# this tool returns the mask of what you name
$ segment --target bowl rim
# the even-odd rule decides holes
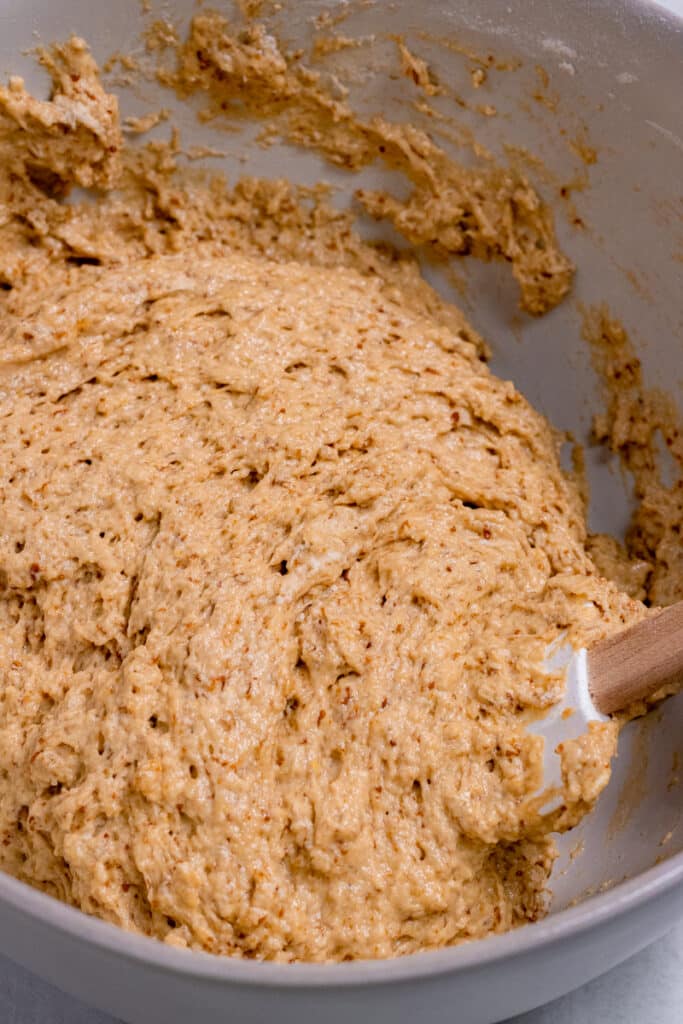
[[[440,949],[386,959],[326,963],[257,961],[170,946],[157,939],[124,930],[118,926],[91,916],[0,871],[0,908],[4,905],[63,936],[92,945],[101,952],[167,973],[233,986],[281,989],[356,988],[459,974],[472,968],[480,968],[520,957],[542,946],[557,945],[607,921],[628,914],[642,905],[683,885],[683,853],[683,849],[664,861],[602,893],[589,897],[577,905],[551,914],[542,920],[505,933]]]

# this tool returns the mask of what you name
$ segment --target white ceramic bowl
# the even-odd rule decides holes
[[[624,732],[613,779],[596,812],[562,844],[563,853],[554,876],[555,906],[546,920],[498,938],[394,961],[292,966],[233,961],[169,948],[89,918],[9,878],[0,876],[0,951],[69,992],[132,1024],[279,1020],[283,1024],[316,1018],[335,1024],[357,1017],[381,1024],[421,1021],[491,1022],[536,1006],[600,974],[665,932],[683,912],[683,791],[672,775],[675,754],[683,761],[683,694]],[[530,148],[561,181],[581,168],[588,186],[573,198],[589,230],[577,231],[559,216],[561,240],[579,267],[574,296],[583,303],[607,302],[631,331],[650,383],[682,390],[681,293],[683,137],[683,24],[654,5],[616,0],[457,0],[419,3],[397,0],[352,6],[343,33],[402,32],[445,81],[468,90],[468,61],[417,36],[424,29],[433,37],[454,36],[477,50],[520,57],[519,71],[493,73],[498,118],[471,117],[479,138],[499,154],[505,141]],[[494,349],[494,369],[511,379],[558,425],[584,437],[600,400],[574,298],[540,321],[520,317],[507,267],[464,263],[457,268],[467,279],[466,309]],[[98,58],[139,45],[140,0],[0,0],[0,69],[22,73],[34,88],[45,87],[30,59],[19,54],[39,36],[45,42],[76,31],[88,38]],[[227,173],[283,174],[302,181],[332,178],[347,196],[359,181],[322,167],[312,155],[259,149],[236,136],[220,135]],[[592,490],[591,526],[619,532],[628,518],[628,497],[617,467],[595,449],[588,458]],[[362,105],[403,117],[418,116],[400,107],[392,84],[381,74],[369,74],[360,89]],[[280,16],[285,37],[293,43],[310,30],[309,18],[330,4],[298,0]],[[558,102],[554,113],[530,97],[538,85],[536,64],[547,68]],[[596,165],[583,167],[566,143],[584,132],[599,153]],[[212,130],[181,113],[185,143],[217,142]],[[145,106],[139,96],[125,94],[124,112],[137,114]],[[195,9],[194,0],[178,0],[169,6],[185,16]],[[568,851],[581,840],[584,852],[572,861]]]

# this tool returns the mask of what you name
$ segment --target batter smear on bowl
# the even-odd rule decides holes
[[[6,872],[108,921],[180,945],[236,956],[317,961],[399,955],[500,932],[543,915],[554,849],[550,831],[572,826],[589,810],[607,781],[618,725],[598,725],[564,752],[564,804],[550,816],[540,813],[541,740],[526,731],[528,720],[559,698],[563,683],[542,669],[547,646],[561,638],[585,645],[647,614],[645,607],[598,573],[590,556],[580,494],[558,463],[558,437],[516,390],[487,370],[484,345],[456,308],[445,305],[420,277],[414,261],[360,241],[347,215],[327,206],[323,191],[248,179],[235,186],[177,174],[173,148],[156,142],[130,152],[122,145],[116,100],[104,91],[84,42],[74,39],[42,56],[55,84],[50,102],[32,99],[18,79],[0,92],[0,276],[4,284],[0,350],[0,864]],[[458,187],[471,208],[460,229],[474,255],[509,256],[529,308],[541,313],[566,290],[572,271],[555,246],[550,217],[527,185],[483,197],[502,209],[500,253],[478,236],[475,195],[486,178]],[[512,254],[515,209],[522,210],[520,240],[536,225],[546,247]],[[63,202],[72,185],[98,190],[85,199]],[[273,53],[256,38],[249,60]],[[296,89],[285,64],[282,89]],[[415,198],[407,237],[416,234]]]

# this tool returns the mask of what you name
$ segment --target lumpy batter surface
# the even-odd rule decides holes
[[[77,40],[51,58],[57,96],[50,104],[30,100],[19,81],[2,94],[5,312],[0,333],[0,716],[0,864],[3,869],[101,918],[172,942],[227,954],[291,960],[391,956],[498,932],[542,915],[554,852],[549,830],[571,826],[589,809],[607,780],[617,726],[598,726],[564,752],[564,805],[549,818],[539,814],[540,742],[524,726],[561,693],[562,682],[542,671],[547,645],[561,638],[586,644],[645,614],[642,605],[599,576],[587,552],[581,499],[558,465],[556,436],[512,386],[487,371],[479,341],[457,311],[446,309],[408,267],[362,245],[339,215],[298,212],[285,186],[245,185],[234,194],[166,181],[163,148],[122,167],[116,105],[102,92],[87,52]],[[72,183],[133,188],[129,197],[65,206],[59,196]]]

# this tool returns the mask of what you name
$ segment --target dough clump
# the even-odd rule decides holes
[[[617,725],[601,725],[565,753],[565,804],[548,818],[539,813],[540,740],[526,731],[527,722],[559,697],[563,683],[542,670],[548,643],[590,643],[646,613],[643,607],[598,574],[589,556],[580,494],[559,467],[557,436],[512,386],[489,373],[477,334],[420,279],[414,263],[363,243],[315,191],[297,194],[284,183],[226,185],[177,177],[173,151],[158,144],[132,155],[122,149],[115,106],[79,40],[49,57],[56,84],[52,102],[35,102],[17,81],[0,95],[0,190],[7,215],[0,229],[4,314],[0,331],[0,676],[0,867],[97,917],[167,941],[224,954],[284,960],[332,960],[399,955],[500,932],[543,915],[554,850],[550,830],[572,826],[591,807],[608,778]],[[61,202],[74,183],[103,188],[97,202]]]

